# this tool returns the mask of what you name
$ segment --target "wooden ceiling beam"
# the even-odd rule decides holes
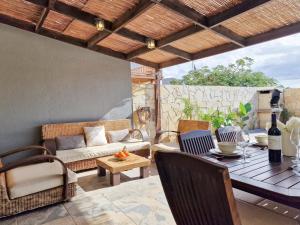
[[[160,63],[159,65],[159,69],[161,69],[172,66],[183,63],[187,62],[187,61],[181,58],[177,58],[170,60],[166,62]]]
[[[208,18],[208,26],[212,28],[227,20],[246,12],[250,10],[260,6],[266,3],[272,1],[270,0],[244,0],[243,2],[218,14]]]
[[[198,32],[203,30],[204,28],[197,26],[193,25],[180,31],[170,35],[157,41],[157,47],[160,48],[169,45],[169,44],[178,40],[194,34]]]
[[[42,27],[44,22],[47,17],[50,10],[51,9],[54,7],[56,0],[49,0],[48,3],[48,7],[43,9],[40,17],[36,25],[35,30],[36,33],[40,33],[39,32]]]
[[[169,45],[167,46],[165,46],[159,49],[169,53],[176,55],[181,58],[187,61],[193,60],[192,59],[192,54],[189,53],[182,50]]]
[[[246,41],[247,46],[248,46],[264,42],[279,38],[285,37],[286,36],[295,34],[300,32],[300,22],[298,22],[293,24],[279,28],[263,33],[247,38]]]
[[[39,35],[54,39],[70,44],[85,48],[85,50],[87,46],[85,42],[79,39],[72,37],[56,32],[44,28],[40,28]],[[24,21],[16,19],[6,15],[0,14],[0,23],[6,24],[11,26],[16,27],[29,32],[35,33],[35,25],[31,23]],[[99,46],[97,46],[93,49],[89,49],[109,56],[110,56],[125,60],[126,60],[126,55],[123,53],[114,51],[108,48],[103,47]],[[140,63],[154,68],[158,68],[158,64],[153,63],[145,60],[141,60]]]
[[[49,8],[44,8],[42,11],[41,15],[36,25],[35,30],[36,33],[39,33],[40,29],[41,29],[46,18],[47,17],[50,10]]]
[[[138,4],[134,7],[125,12],[122,16],[115,21],[112,26],[112,29],[114,32],[119,30],[124,27],[132,21],[138,17],[149,9],[155,5],[156,4],[148,0],[140,0]]]
[[[202,30],[204,29],[198,26],[193,25],[185,29],[170,35],[157,41],[156,42],[156,46],[157,48],[153,49],[149,49],[145,46],[133,51],[128,54],[127,58],[130,59],[137,57],[140,55],[147,53],[154,50],[158,48],[158,49],[162,48],[169,45],[171,43],[180,39],[189,36]]]
[[[239,46],[244,46],[243,39],[241,43],[240,40],[243,38],[236,34],[232,31],[227,30],[226,31],[224,27],[218,27],[214,29],[211,29],[209,25],[209,19],[211,19],[207,17],[195,10],[178,1],[179,0],[162,0],[157,4],[161,4],[167,8],[179,14],[192,21],[194,24],[203,28],[211,31],[227,39],[233,43],[238,45]]]
[[[191,20],[196,24],[202,27],[207,27],[207,18],[203,15],[201,14],[197,11],[183,4],[177,0],[151,0],[161,5],[168,9],[172,10],[174,12],[187,18]]]
[[[150,67],[157,69],[159,69],[159,64],[158,64],[144,60],[145,59],[136,58],[134,59],[131,60],[131,61],[136,63]]]
[[[234,50],[240,48],[240,46],[238,46],[232,43],[229,43],[225,44],[218,46],[205,50],[203,50],[197,53],[193,54],[193,60],[199,59],[207,57],[214,55],[220,54],[229,51]]]
[[[113,23],[111,24],[111,28],[110,32],[106,31],[99,32],[92,37],[88,41],[88,48],[92,47],[98,43],[99,41],[103,40],[108,37],[111,33],[114,33],[118,31],[124,27],[133,20],[139,16],[154,5],[154,3],[148,0],[140,0],[140,1],[134,8],[130,9],[127,11],[119,18]]]
[[[150,49],[146,46],[139,48],[127,54],[127,60],[132,60],[134,58],[138,57],[138,56],[152,51],[155,49]]]
[[[253,45],[272,40],[277,38],[281,38],[286,36],[295,34],[300,32],[300,22],[299,22],[283,27],[262,33],[245,39],[245,46],[249,46]],[[213,48],[201,51],[192,55],[192,60],[195,60],[215,55],[223,53],[241,48],[241,47],[238,46],[232,43],[228,43],[228,44],[221,45]],[[178,60],[172,60],[169,62],[167,62],[160,64],[160,68],[163,68],[175,65],[180,63],[184,63],[184,61],[180,62],[179,58]]]
[[[215,32],[220,36],[222,36],[224,38],[228,39],[233,43],[241,47],[245,47],[246,46],[246,42],[245,38],[238,35],[229,29],[221,25],[219,25],[210,29]]]
[[[59,1],[57,1],[54,6],[52,10],[62,14],[73,18],[94,26],[95,26],[95,20],[99,17],[90,13],[83,11],[82,10],[70,5],[64,3]],[[146,43],[146,37],[137,33],[128,30],[124,28],[123,28],[116,32],[126,38],[141,42],[144,44]],[[46,8],[48,7],[48,0],[25,0],[32,3],[43,7]],[[112,30],[113,23],[107,20],[104,20],[105,26],[106,27],[105,31],[110,33],[114,32]]]

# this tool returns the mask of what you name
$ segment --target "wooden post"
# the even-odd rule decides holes
[[[160,131],[161,129],[161,111],[160,94],[160,83],[162,79],[162,71],[158,69],[156,69],[155,72],[155,86],[154,90],[155,98],[155,108],[156,128],[156,132]]]

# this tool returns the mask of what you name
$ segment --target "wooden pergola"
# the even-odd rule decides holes
[[[206,57],[270,40],[299,32],[300,28],[300,0],[295,0],[0,0],[0,22],[42,35],[125,60],[134,62],[158,69]],[[104,29],[100,31],[96,29],[95,23],[100,20],[104,23]],[[148,48],[149,40],[153,40],[156,48]]]

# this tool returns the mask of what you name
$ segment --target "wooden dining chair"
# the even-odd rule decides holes
[[[241,133],[241,128],[237,126],[226,126],[224,127],[218,128],[215,133],[218,142],[236,142],[238,137]]]
[[[206,153],[210,151],[208,150],[215,148],[215,145],[210,131],[208,130],[197,130],[193,131],[181,134],[178,136],[178,140],[180,148],[181,151],[195,155],[205,154]]]
[[[199,157],[179,152],[165,152],[159,151],[155,156],[155,160],[163,188],[169,205],[177,225],[241,225],[240,220],[232,190],[231,179],[230,181],[228,170],[225,166],[219,165]]]

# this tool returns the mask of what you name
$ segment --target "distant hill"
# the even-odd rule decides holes
[[[170,84],[171,81],[175,80],[175,78],[164,78],[162,81],[163,86],[164,85],[166,85]]]

